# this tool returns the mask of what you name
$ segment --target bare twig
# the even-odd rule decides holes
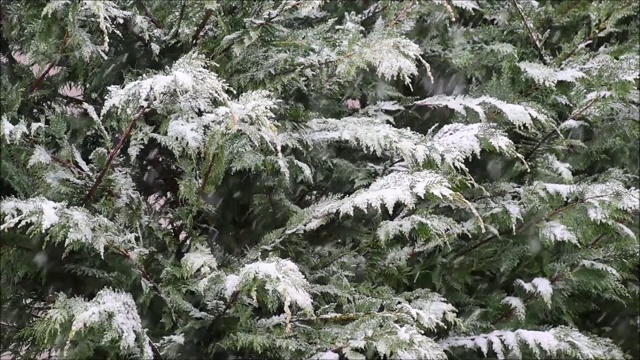
[[[181,24],[182,21],[185,13],[187,2],[187,0],[183,0],[182,3],[179,14],[177,23],[174,29],[173,34],[169,37],[172,39],[178,36]]]
[[[163,29],[164,27],[160,21],[159,20],[159,19],[154,16],[149,9],[144,3],[142,0],[136,0],[136,4],[139,10],[140,10],[144,13],[146,17],[148,17],[153,24],[160,29]]]
[[[119,152],[130,135],[137,122],[144,114],[147,111],[148,107],[145,107],[138,112],[132,119],[128,127],[123,134],[119,142],[116,146],[111,152],[108,158],[105,166],[98,176],[93,185],[90,189],[85,198],[83,202],[86,205],[93,196],[98,188],[116,156]]]
[[[207,9],[195,32],[192,37],[192,45],[196,45],[199,39],[201,33],[204,29],[207,23],[213,14],[213,10],[211,9]]]
[[[32,85],[29,89],[29,93],[32,93],[36,91],[44,80],[45,78],[50,72],[56,64],[58,60],[57,60],[48,64],[44,70],[36,79]],[[62,53],[68,44],[69,40],[69,34],[67,33],[64,38],[63,42],[58,52],[58,53]]]
[[[548,65],[548,62],[544,54],[543,50],[537,37],[534,31],[531,27],[528,20],[525,16],[516,0],[510,0],[510,2],[515,9],[523,23],[526,30],[532,42],[540,60],[544,65]]]

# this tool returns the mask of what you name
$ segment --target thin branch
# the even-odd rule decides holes
[[[548,61],[546,59],[539,41],[536,35],[530,25],[522,10],[516,0],[510,0],[510,2],[515,9],[523,23],[528,34],[532,42],[541,62],[545,65],[548,65]]]
[[[397,16],[389,23],[388,27],[393,27],[399,22],[407,15],[410,8],[414,6],[414,1],[412,1],[405,5],[405,6]]]
[[[44,80],[45,78],[50,72],[59,60],[57,60],[48,64],[44,71],[37,77],[35,81],[29,89],[29,93],[32,93],[36,91]],[[62,44],[58,52],[58,53],[62,53],[68,44],[69,40],[69,35],[70,34],[66,33]]]
[[[97,178],[87,194],[83,202],[85,206],[94,195],[111,165],[116,156],[119,152],[130,135],[137,122],[144,114],[148,109],[148,107],[144,107],[134,116],[130,123],[128,127],[123,134],[119,142],[116,146],[111,152],[108,158],[105,166]]]
[[[170,39],[172,39],[178,36],[181,24],[182,21],[185,13],[187,2],[186,0],[183,0],[182,3],[179,14],[177,23],[174,29],[173,33],[170,37]]]
[[[144,4],[142,0],[136,0],[136,4],[139,10],[140,9],[145,15],[145,16],[149,18],[154,25],[160,29],[163,29],[164,27],[157,17],[155,17],[151,12],[148,7]]]
[[[204,29],[207,23],[213,14],[213,10],[211,9],[207,9],[195,32],[192,37],[192,45],[196,45],[199,39],[201,33]]]
[[[530,159],[540,147],[541,146],[553,136],[556,132],[555,128],[549,132],[523,157],[525,163],[527,163]]]
[[[551,138],[554,133],[556,133],[555,129],[549,132],[524,156],[524,160],[526,163],[540,147],[542,145]],[[585,111],[591,107],[599,98],[595,97],[586,104],[586,105],[574,112],[569,116],[569,119],[575,118],[582,114]]]
[[[520,225],[515,231],[518,232],[524,230],[540,223],[543,221],[547,221],[550,218],[562,212],[580,204],[584,203],[588,200],[604,197],[610,196],[614,194],[605,194],[581,199],[556,209],[550,212],[541,218],[535,221],[528,223]],[[454,261],[460,258],[474,250],[504,234],[494,234],[482,240],[468,248],[457,254],[453,256],[452,261]]]

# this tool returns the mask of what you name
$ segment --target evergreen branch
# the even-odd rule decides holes
[[[44,80],[47,75],[48,75],[58,61],[50,62],[44,70],[36,79],[32,85],[29,89],[29,93],[32,93],[36,91]],[[68,44],[69,40],[69,33],[66,33],[61,46],[57,53],[62,53]]]
[[[180,27],[185,13],[187,2],[186,0],[183,0],[182,3],[179,14],[178,18],[177,23],[173,31],[173,33],[170,37],[170,39],[173,39],[178,36]]]
[[[408,13],[410,9],[414,6],[415,2],[415,1],[412,0],[407,4],[405,6],[397,16],[389,23],[389,27],[393,27],[405,17]]]
[[[515,231],[517,232],[525,230],[542,222],[547,220],[556,215],[573,207],[586,202],[586,201],[598,198],[607,197],[614,194],[605,194],[577,200],[578,201],[571,202],[565,205],[550,212],[541,218],[535,221],[528,223],[520,225]],[[468,248],[453,256],[452,261],[456,261],[465,255],[478,248],[507,233],[503,232],[501,233],[492,235],[482,240]]]
[[[84,170],[76,166],[71,163],[64,160],[52,154],[49,154],[50,157],[52,161],[66,168],[75,173],[84,173]],[[28,143],[30,147],[34,147],[37,144],[32,139],[28,139],[27,142]]]
[[[543,52],[543,50],[538,39],[530,25],[528,20],[516,0],[510,0],[510,4],[514,7],[519,16],[522,21],[525,28],[532,42],[540,60],[544,65],[548,65],[548,62]]]
[[[524,161],[527,162],[542,145],[551,138],[553,134],[558,131],[555,129],[548,132],[524,157]],[[599,98],[595,97],[588,102],[585,106],[574,112],[569,116],[569,119],[575,118],[582,114],[585,111],[591,107]]]
[[[571,267],[568,271],[564,273],[560,272],[553,276],[549,281],[551,285],[553,285],[575,271],[580,265],[579,261]],[[495,326],[499,324],[510,319],[514,314],[516,309],[510,308],[510,309],[501,314],[491,325]],[[593,248],[595,246],[604,238],[605,234],[603,233],[598,236],[589,244],[589,248]],[[530,293],[523,302],[525,305],[531,302],[535,297],[535,293]]]
[[[144,13],[146,17],[150,19],[151,21],[157,28],[162,29],[164,28],[162,24],[159,20],[159,19],[154,16],[149,9],[144,3],[143,0],[136,0],[135,2],[137,7]]]
[[[201,33],[204,29],[211,16],[213,15],[213,10],[211,9],[207,9],[195,32],[192,37],[192,45],[196,45],[198,40]]]
[[[214,323],[221,319],[227,312],[231,310],[231,309],[239,299],[240,291],[236,290],[236,291],[232,293],[228,301],[222,311],[215,316],[212,321]]]
[[[145,114],[149,107],[144,107],[133,117],[128,127],[123,134],[119,142],[109,155],[106,165],[100,173],[84,199],[83,204],[87,204],[91,199],[94,195],[115,158],[123,146],[125,142],[130,135],[138,120]]]

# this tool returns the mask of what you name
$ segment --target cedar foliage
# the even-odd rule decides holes
[[[435,0],[431,1],[186,1],[117,0],[111,1],[1,1],[2,98],[0,105],[2,128],[1,351],[22,359],[43,355],[74,359],[307,358],[338,359],[619,358],[638,356],[638,234],[638,5],[632,1]],[[65,95],[68,87],[80,88],[81,99]],[[41,64],[42,72],[33,77],[31,64]],[[26,65],[16,59],[18,53],[29,59]]]

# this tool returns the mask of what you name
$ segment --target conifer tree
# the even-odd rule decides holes
[[[637,333],[639,272],[637,155],[639,82],[638,3],[631,1],[430,0],[374,1],[273,0],[267,1],[38,0],[1,2],[2,97],[0,101],[2,150],[1,255],[1,351],[20,359],[44,356],[74,359],[302,358],[307,359],[507,359],[556,358],[601,359],[633,357],[638,350],[630,334]],[[79,89],[81,96],[69,96],[68,88]]]

